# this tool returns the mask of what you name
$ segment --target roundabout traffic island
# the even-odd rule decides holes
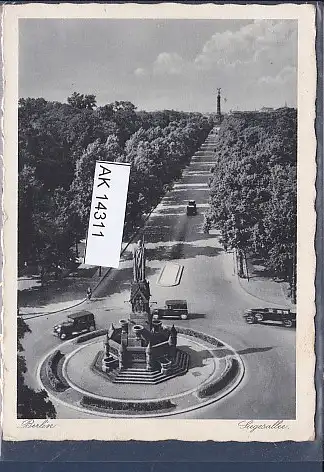
[[[215,337],[191,329],[175,326],[178,335],[178,346],[179,352],[185,353],[188,363],[181,375],[173,375],[169,373],[169,377],[161,382],[132,382],[115,381],[112,377],[114,368],[106,373],[102,368],[102,363],[106,356],[107,330],[99,330],[62,343],[59,350],[52,350],[39,367],[39,381],[53,399],[70,407],[100,416],[125,417],[155,417],[179,414],[202,407],[219,400],[230,393],[238,386],[244,375],[244,366],[240,357],[232,348]],[[51,375],[58,379],[57,383],[51,381]]]
[[[121,319],[117,328],[112,324],[109,330],[97,330],[62,343],[60,350],[52,350],[40,365],[38,373],[40,382],[52,398],[73,408],[100,416],[148,417],[173,415],[200,408],[223,397],[235,389],[243,377],[244,371],[243,363],[238,355],[231,347],[214,337],[188,328],[163,326],[161,320],[154,320],[150,311],[150,288],[145,276],[145,247],[142,239],[134,251],[133,280],[131,284],[130,299],[132,310],[128,320]]]

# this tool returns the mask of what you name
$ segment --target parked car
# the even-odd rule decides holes
[[[197,209],[195,200],[189,200],[188,204],[186,208],[187,215],[189,216],[193,216],[197,214]]]
[[[66,339],[70,337],[92,331],[96,330],[96,326],[94,316],[92,313],[84,310],[67,316],[68,319],[60,324],[54,326],[53,330],[53,334],[57,336],[62,340]]]
[[[166,300],[165,307],[156,309],[155,308],[152,312],[153,319],[168,318],[176,318],[184,320],[188,318],[188,308],[186,300]]]
[[[254,324],[265,321],[278,321],[284,326],[288,328],[292,327],[296,325],[296,314],[289,309],[265,308],[261,308],[259,309],[250,309],[245,311],[243,316],[244,316],[246,322],[250,324]]]

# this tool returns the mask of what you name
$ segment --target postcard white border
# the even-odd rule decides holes
[[[315,392],[314,379],[315,362],[314,343],[315,287],[315,235],[316,215],[315,211],[316,141],[314,125],[316,89],[315,28],[315,6],[306,4],[298,5],[289,4],[273,5],[185,5],[164,3],[156,5],[126,4],[122,5],[72,4],[49,5],[45,4],[4,5],[4,66],[5,82],[4,105],[4,209],[5,213],[4,230],[4,327],[3,335],[4,386],[3,436],[5,440],[132,440],[149,441],[175,439],[190,441],[248,441],[275,442],[288,440],[305,441],[314,439]],[[16,324],[17,270],[15,262],[17,255],[17,143],[18,61],[18,22],[20,18],[119,18],[262,19],[298,19],[298,25],[298,250],[298,303],[297,307],[298,319],[296,356],[297,365],[296,376],[296,420],[284,421],[287,428],[282,430],[260,429],[252,433],[240,428],[238,424],[240,420],[185,420],[174,417],[169,419],[123,419],[53,420],[54,429],[21,429],[21,420],[16,420]],[[273,421],[262,421],[255,421],[269,426]]]

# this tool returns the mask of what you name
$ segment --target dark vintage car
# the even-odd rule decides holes
[[[176,318],[184,320],[188,318],[188,308],[186,300],[166,300],[164,308],[160,308],[152,310],[153,319],[168,318]]]
[[[67,320],[53,327],[53,334],[57,336],[62,340],[63,340],[76,335],[96,330],[96,326],[94,316],[92,313],[84,310],[67,316]]]
[[[289,309],[265,308],[261,308],[259,309],[250,309],[245,311],[243,316],[244,316],[246,322],[250,324],[254,324],[265,321],[273,321],[281,323],[284,326],[288,328],[296,326],[296,314]]]
[[[188,204],[186,208],[186,212],[188,216],[193,216],[197,214],[197,209],[195,200],[189,200]]]

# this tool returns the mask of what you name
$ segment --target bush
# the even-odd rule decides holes
[[[218,392],[222,390],[236,375],[238,371],[239,365],[238,360],[234,358],[227,366],[221,378],[220,378],[209,384],[205,387],[198,391],[198,397],[204,398],[213,395]]]
[[[59,362],[64,356],[61,352],[60,350],[57,350],[51,357],[49,362],[53,370],[56,370]]]
[[[127,402],[108,400],[104,400],[91,397],[87,396],[83,396],[81,403],[84,407],[88,406],[92,407],[106,410],[123,411],[128,411],[137,412],[144,411],[148,412],[152,411],[169,409],[171,408],[175,408],[176,405],[169,400],[163,400],[143,402]]]
[[[76,339],[76,343],[81,343],[100,336],[107,334],[107,329],[102,329],[100,330],[94,331],[80,336]]]
[[[47,377],[52,388],[56,391],[60,391],[65,389],[65,387],[60,381],[54,374],[48,366],[47,371]]]
[[[62,354],[60,350],[57,350],[49,359],[47,363],[46,370],[47,377],[52,388],[56,391],[61,391],[65,390],[69,387],[64,381],[58,373],[58,365],[62,360],[64,358],[64,354]]]
[[[188,328],[178,327],[177,325],[177,332],[181,334],[186,334],[184,335],[192,336],[207,342],[215,346],[219,347],[223,346],[223,344],[215,338]]]

